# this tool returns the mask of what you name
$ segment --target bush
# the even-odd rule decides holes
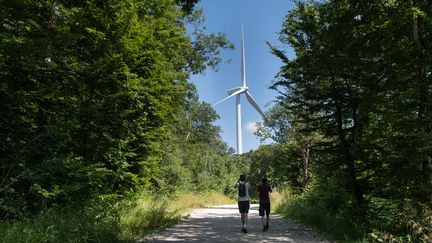
[[[61,209],[49,209],[36,216],[12,221],[5,221],[0,223],[0,242],[9,243],[34,242],[120,242],[134,240],[152,232],[162,229],[179,221],[182,217],[186,217],[188,209],[218,204],[233,203],[233,201],[225,196],[218,193],[211,192],[204,194],[189,192],[178,193],[170,196],[163,195],[161,196],[143,192],[130,195],[127,199],[114,194],[96,196],[83,207],[78,206]]]
[[[159,197],[143,193],[143,194],[137,196],[136,201],[132,204],[124,207],[121,211],[121,216],[119,220],[120,229],[119,236],[122,239],[127,239],[131,240],[163,228],[178,221],[181,217],[181,214],[176,211],[171,211],[165,206],[170,203],[166,196]]]
[[[368,235],[370,240],[374,242],[432,242],[432,211],[428,205],[416,203],[416,204],[409,202],[410,203],[405,203],[399,212],[391,214],[388,212],[393,218],[392,222],[394,223],[384,228],[376,228]]]
[[[108,242],[116,238],[116,222],[112,221],[112,217],[107,217],[108,213],[92,211],[87,208],[83,210],[75,208],[70,208],[61,210],[57,209],[50,209],[34,217],[16,221],[3,222],[1,226],[3,234],[0,237],[0,242],[10,243],[25,242]]]
[[[330,179],[319,184],[313,182],[302,195],[295,195],[289,191],[284,191],[284,198],[276,209],[277,213],[309,226],[313,228],[327,237],[335,240],[348,241],[358,240],[364,237],[365,230],[361,222],[351,215],[354,215],[348,203],[350,200],[336,180]]]
[[[135,239],[146,234],[162,229],[177,222],[182,218],[187,216],[189,209],[221,204],[233,203],[233,200],[219,193],[213,192],[204,193],[180,192],[168,196],[150,195],[144,192],[137,196],[137,200],[136,203],[123,209],[121,214],[120,223],[122,231],[121,236],[122,239]]]

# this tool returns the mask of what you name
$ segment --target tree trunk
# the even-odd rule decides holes
[[[309,182],[309,173],[310,155],[310,146],[308,143],[303,150],[303,169],[304,179],[302,185],[302,190],[304,191],[306,188]]]
[[[414,16],[413,25],[413,35],[414,43],[416,46],[416,68],[418,92],[418,113],[419,131],[422,138],[422,147],[426,147],[431,145],[431,143],[427,138],[431,133],[432,128],[428,120],[431,114],[431,108],[428,100],[430,99],[429,94],[430,86],[427,73],[429,67],[427,59],[427,47],[425,43],[425,19],[424,15]],[[422,180],[424,191],[422,200],[432,203],[432,155],[430,151],[427,151],[423,156],[421,167],[422,173]],[[426,14],[430,14],[432,5],[432,1],[428,2],[426,9],[422,9],[421,1],[417,0],[413,0],[413,5],[423,10]]]
[[[342,108],[340,104],[335,99],[336,109],[336,116],[338,131],[339,139],[343,149],[348,169],[349,182],[352,190],[356,199],[356,202],[358,209],[363,210],[364,206],[364,194],[360,184],[357,179],[357,172],[354,163],[357,157],[357,149],[356,144],[353,143],[349,144],[345,137],[345,132],[343,129]],[[356,141],[356,139],[352,139],[352,141]]]

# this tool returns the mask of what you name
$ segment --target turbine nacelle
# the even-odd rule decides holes
[[[230,95],[236,92],[241,90],[242,93],[248,91],[249,89],[248,87],[244,86],[239,86],[241,87],[237,87],[230,89],[227,90],[228,95]]]

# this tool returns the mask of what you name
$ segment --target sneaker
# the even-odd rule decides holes
[[[243,227],[241,230],[242,231],[240,232],[247,233],[247,230]]]
[[[264,224],[263,228],[263,232],[266,232],[267,230],[267,228]]]
[[[269,224],[268,224],[265,226],[266,230],[267,232],[269,228]]]

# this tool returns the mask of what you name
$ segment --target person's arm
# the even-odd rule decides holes
[[[240,180],[238,180],[236,184],[233,186],[236,188],[240,187],[239,186],[239,184]]]
[[[271,194],[272,190],[270,184],[269,187],[269,191]]]

